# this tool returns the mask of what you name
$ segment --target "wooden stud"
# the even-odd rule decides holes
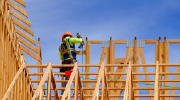
[[[42,87],[50,71],[52,67],[51,61],[48,65],[48,66],[39,84],[33,96],[32,100],[35,100],[39,94],[41,89],[42,89]]]
[[[146,62],[143,49],[142,46],[140,49],[139,47],[139,51],[141,58],[142,64],[146,64]],[[148,71],[147,67],[143,67],[144,72],[147,73],[148,73]],[[145,75],[146,80],[150,80],[150,79],[149,75]],[[149,90],[149,94],[152,95],[153,95],[153,91],[151,90]],[[151,88],[151,85],[147,85],[147,87]],[[149,82],[147,82],[147,84],[152,84]],[[152,100],[153,100],[153,97],[149,98]]]
[[[159,69],[158,60],[156,63],[156,70],[155,83],[154,95],[155,93],[154,97],[154,100],[159,100]]]
[[[175,79],[173,80],[178,80],[179,79],[179,75],[175,75]],[[177,87],[177,82],[174,82],[173,85],[173,87]],[[180,67],[177,67],[177,73],[180,73]],[[171,95],[174,95],[175,94],[175,90],[172,90],[171,93]],[[170,100],[173,100],[175,98],[171,97],[170,96]],[[180,63],[180,58],[179,60],[179,65]]]
[[[74,95],[75,100],[78,100],[78,81],[79,81],[78,77],[79,71],[77,69],[75,79],[75,89],[74,93],[75,91],[75,97]]]
[[[51,81],[52,79],[51,78],[52,74],[51,76],[51,72],[50,70],[49,74],[48,87],[48,100],[51,100]]]
[[[63,94],[62,99],[63,100],[67,97],[67,93],[68,94],[70,90],[70,86],[73,80],[75,75],[78,68],[77,69],[78,65],[77,67],[77,61],[74,66],[73,71],[70,76],[70,78],[66,86],[66,88]]]
[[[89,42],[87,36],[86,38],[86,53],[85,64],[90,64],[91,56],[91,43],[89,43],[90,41]],[[88,72],[90,72],[90,67],[86,67],[85,70],[86,74]],[[91,84],[89,83],[85,83],[85,87],[91,87]],[[92,91],[86,90],[85,93],[86,95],[90,95],[90,92]],[[89,80],[86,78],[90,78],[90,75],[85,75],[86,80]],[[90,100],[90,98],[85,99],[88,100]]]

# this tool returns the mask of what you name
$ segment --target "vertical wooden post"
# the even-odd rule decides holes
[[[85,64],[90,64],[91,56],[91,45],[90,40],[89,42],[87,36],[86,39],[86,59]],[[85,67],[85,73],[89,73],[90,71],[90,67]],[[88,95],[90,95],[91,90],[90,92],[90,90],[85,90],[85,94]],[[85,87],[91,87],[91,84],[89,83],[85,83]],[[85,75],[85,79],[86,78],[90,78],[90,75]],[[85,99],[88,100],[90,100],[90,98]],[[89,80],[90,79],[88,79],[88,80]]]
[[[159,69],[158,60],[156,63],[156,72],[155,79],[155,83],[154,96],[154,100],[159,100]]]
[[[109,56],[110,54],[109,61],[110,59],[109,63],[111,64],[114,64],[115,62],[115,44],[113,40],[112,41],[112,37],[110,37],[110,49],[109,53],[110,51]],[[113,74],[114,70],[114,67],[108,67],[106,68],[108,72],[112,72]],[[114,90],[110,90],[110,95],[113,95],[114,94]],[[109,78],[110,79],[114,79],[114,75],[110,75]],[[110,83],[109,86],[110,87],[114,87],[114,83]],[[116,98],[114,97],[115,98],[110,98],[113,100]]]
[[[105,69],[103,69],[102,78],[102,89],[101,100],[104,100],[104,87],[105,81],[104,80],[105,74],[104,76]]]
[[[134,41],[135,45],[134,44],[135,48],[134,46],[135,50],[134,48],[135,51],[135,53],[134,62],[135,64],[139,64],[139,48],[137,46],[137,37],[135,37],[135,43]],[[135,80],[139,80],[139,75],[135,75],[134,78]],[[135,67],[135,72],[139,72],[139,67]],[[138,95],[139,95],[139,90],[135,90],[135,94]],[[137,89],[139,86],[139,84],[135,83],[134,85]],[[139,100],[139,97],[136,97],[135,100]],[[134,68],[133,67],[133,69],[134,69]]]
[[[2,82],[3,76],[2,77],[3,74],[3,31],[2,33],[3,27],[3,22],[2,19],[3,21],[2,16],[3,11],[2,13],[2,8],[0,5],[0,13],[1,11],[0,16],[0,99],[1,99],[3,95],[2,94],[2,90],[3,82],[2,84],[3,80]]]
[[[78,100],[78,81],[79,81],[78,77],[79,71],[77,69],[75,79],[75,91],[74,89],[75,94],[74,99],[77,100]]]
[[[48,100],[51,100],[51,74],[52,74],[50,70],[49,75],[48,88]]]

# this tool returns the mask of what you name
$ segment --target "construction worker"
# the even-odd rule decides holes
[[[62,43],[59,48],[59,53],[61,61],[62,59],[62,64],[74,64],[75,61],[76,63],[76,54],[75,47],[75,43],[82,43],[83,39],[81,38],[74,38],[72,34],[70,32],[66,32],[62,37]],[[74,68],[72,67],[62,67],[61,69],[60,67],[60,72],[70,71],[70,70]],[[66,87],[67,83],[68,82],[64,82],[62,87]],[[68,80],[68,75],[65,75],[65,80]],[[64,91],[64,90],[62,90],[61,93],[62,96]]]

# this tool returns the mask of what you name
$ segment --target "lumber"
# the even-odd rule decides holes
[[[156,63],[156,71],[155,82],[155,86],[154,89],[155,87],[154,91],[154,96],[155,94],[154,99],[155,100],[159,100],[159,71],[158,60]]]
[[[7,99],[10,92],[13,88],[14,84],[18,81],[17,80],[22,72],[23,72],[23,69],[26,68],[26,64],[24,63],[17,73],[15,77],[11,83],[7,91],[3,97],[3,99],[1,100],[6,100]]]
[[[12,1],[11,0],[7,0],[7,3],[12,7],[25,16],[28,17],[28,12],[16,4]]]
[[[75,79],[75,89],[74,93],[75,91],[75,97],[74,95],[75,100],[78,100],[78,84],[79,78],[78,77],[79,71],[77,69]],[[70,94],[69,93],[69,95],[70,95]]]
[[[50,63],[49,61],[48,66],[39,84],[33,96],[32,100],[35,100],[39,94],[41,89],[42,89],[42,87],[50,71],[52,67],[51,61]]]
[[[39,61],[40,57],[39,59],[39,56],[38,56],[34,53],[22,45],[21,44],[21,49],[29,55],[35,59]]]
[[[21,15],[14,11],[15,10],[10,9],[10,13],[15,17],[20,20],[26,24],[31,27],[31,21],[30,21]]]
[[[142,64],[146,64],[146,62],[143,49],[142,46],[139,51],[141,58]],[[148,71],[147,67],[143,67],[144,72],[147,73],[148,73]],[[150,80],[150,79],[149,75],[145,75],[146,80]],[[153,91],[151,90],[149,90],[149,94],[152,95],[153,93]],[[152,85],[148,85],[149,89],[151,86]],[[147,82],[147,84],[152,84],[149,82]],[[153,98],[150,99],[153,100]],[[155,74],[155,73],[154,72],[154,74]]]
[[[175,79],[173,80],[178,80],[179,79],[179,75],[175,75]],[[175,90],[173,89],[172,88],[171,95],[174,95],[175,94]],[[177,84],[179,83],[175,82],[173,83],[173,87],[177,87]],[[180,73],[180,66],[179,68],[178,66],[177,71],[176,73]],[[170,100],[173,100],[175,98],[171,97]],[[179,58],[179,62],[180,64],[180,60]],[[172,73],[172,72],[171,71],[171,73]]]
[[[26,7],[26,2],[22,0],[13,0],[15,1],[22,5],[22,6]]]
[[[86,38],[86,59],[85,57],[86,61],[85,59],[85,64],[90,64],[91,56],[91,44],[90,40],[88,40],[87,36]],[[90,72],[90,66],[88,67],[86,67],[85,70],[86,74],[88,72]],[[91,84],[89,83],[85,83],[85,87],[91,87]],[[91,91],[87,91],[86,89],[85,94],[86,95],[90,95]],[[90,75],[85,75],[86,80],[89,80],[86,78],[90,78]],[[90,98],[85,99],[88,100],[90,100]],[[78,64],[78,66],[79,66],[79,65]]]
[[[73,71],[70,76],[70,78],[66,86],[66,88],[63,94],[62,99],[63,100],[66,98],[70,90],[70,86],[73,80],[77,70],[78,69],[77,62],[76,62],[74,66]]]
[[[34,36],[34,31],[32,30],[22,23],[15,19],[13,19],[14,24],[18,26],[31,35]]]
[[[86,54],[86,51],[81,52],[83,51],[76,51],[76,54],[79,55]]]
[[[93,94],[92,100],[95,100],[96,96],[98,99],[97,95],[97,93],[99,97],[99,89],[100,79],[101,79],[104,68],[104,62],[102,62],[101,67],[98,73],[100,73],[98,75],[98,79],[96,85],[95,90]]]
[[[20,37],[18,37],[19,41],[23,44],[25,45],[32,50],[37,53],[38,53],[38,48],[37,48],[33,45],[27,41]]]
[[[51,72],[52,84],[55,94],[56,97],[55,98],[59,100],[59,95],[58,90],[56,85],[55,78],[53,71],[52,69]]]
[[[48,100],[51,100],[51,81],[52,79],[51,78],[52,74],[50,70],[49,74],[48,85]]]
[[[31,37],[22,31],[20,29],[16,28],[16,33],[20,35],[27,40],[35,45],[36,45],[36,40]]]

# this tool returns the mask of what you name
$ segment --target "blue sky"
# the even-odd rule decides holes
[[[41,39],[42,50],[43,64],[46,64],[47,62],[51,62],[54,64],[61,64],[59,57],[58,48],[61,43],[61,37],[66,31],[72,32],[73,36],[78,32],[82,33],[83,38],[88,37],[89,40],[109,40],[111,36],[113,40],[133,40],[135,36],[139,39],[158,39],[160,35],[163,39],[165,35],[169,39],[179,39],[180,25],[180,0],[117,0],[69,0],[25,0],[27,5],[26,9],[29,13],[29,19],[32,23],[31,29],[35,32],[34,38],[37,40],[39,36]],[[148,63],[155,63],[155,45],[151,44],[147,44],[144,49],[147,64]],[[179,52],[180,48],[180,44],[170,44],[170,63],[178,63],[180,56]],[[92,45],[92,52],[91,63],[95,64],[99,63],[102,50],[101,45]],[[116,45],[116,57],[125,57],[126,48],[125,45]],[[38,64],[34,59],[27,55],[26,54],[27,63],[30,64]],[[79,63],[82,63],[82,56],[78,56]],[[176,68],[170,68],[170,71],[176,71]],[[153,69],[149,69],[149,71],[154,71]],[[30,70],[33,72],[36,70]],[[173,81],[174,77],[171,77]]]

